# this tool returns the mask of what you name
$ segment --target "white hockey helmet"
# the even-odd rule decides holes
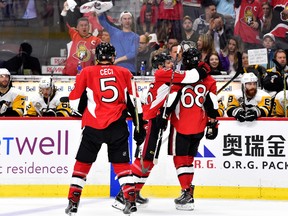
[[[9,75],[10,76],[11,75],[9,71],[5,68],[0,68],[0,75]]]
[[[253,73],[251,72],[247,73],[244,73],[241,79],[241,83],[244,84],[251,82],[257,82],[258,80],[257,76]]]
[[[47,88],[51,87],[54,88],[54,83],[52,79],[50,78],[52,77],[42,77],[40,80],[39,84],[39,88]]]

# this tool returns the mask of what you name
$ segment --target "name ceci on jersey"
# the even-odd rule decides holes
[[[101,69],[100,70],[100,75],[104,76],[107,75],[113,75],[114,73],[113,69],[109,68],[103,68]]]

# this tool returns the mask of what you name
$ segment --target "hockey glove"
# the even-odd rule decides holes
[[[235,119],[241,122],[244,122],[246,119],[245,113],[246,115],[246,113],[244,109],[242,108],[236,108],[233,112],[232,114]]]
[[[45,117],[56,117],[57,116],[55,111],[53,109],[50,109],[43,111],[42,116]]]
[[[212,123],[213,122],[209,122],[207,123],[206,134],[206,139],[213,140],[217,137],[218,133],[218,120],[216,120],[216,121]]]
[[[0,102],[0,108],[1,106],[0,111],[1,116],[3,113],[3,116],[6,111],[8,107],[8,102],[7,102],[3,100],[1,101]]]
[[[169,118],[163,118],[162,112],[156,116],[156,124],[157,128],[161,129],[165,131],[167,129],[168,119]]]
[[[139,133],[136,129],[135,127],[134,131],[134,135],[133,139],[136,141],[136,145],[138,146],[142,144],[144,142],[146,135],[146,131],[144,127],[140,127],[139,129]]]
[[[257,112],[253,109],[248,109],[246,113],[246,118],[245,116],[246,121],[250,121],[251,122],[257,119],[258,117]]]
[[[6,112],[2,114],[4,115],[2,116],[5,116],[10,117],[8,116],[13,117],[18,117],[22,115],[20,113],[24,114],[23,113],[23,111],[19,110],[19,114],[16,110],[14,110],[11,108],[7,108]]]

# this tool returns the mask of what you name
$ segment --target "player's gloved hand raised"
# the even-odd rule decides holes
[[[242,108],[236,108],[238,109],[233,111],[233,115],[235,119],[241,122],[244,122],[246,119],[246,113],[244,109]]]
[[[207,124],[206,131],[206,135],[205,133],[206,139],[214,140],[217,137],[218,133],[218,120],[216,120],[216,121],[212,123],[212,122],[209,121]]]
[[[249,122],[256,120],[258,117],[257,112],[253,109],[249,109],[246,111],[246,115],[245,120],[247,121],[251,121]]]
[[[144,142],[146,135],[146,131],[144,127],[139,127],[139,131],[138,132],[136,126],[134,130],[134,134],[133,138],[136,142],[136,144],[137,146],[142,144]]]

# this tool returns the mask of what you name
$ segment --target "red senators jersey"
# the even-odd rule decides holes
[[[63,70],[63,74],[71,76],[75,76],[77,73],[77,66],[80,59],[82,59],[81,64],[82,68],[94,65],[95,51],[96,47],[101,41],[99,38],[91,35],[90,37],[82,38],[77,31],[73,28],[69,27],[69,32],[71,39],[73,42],[70,51],[69,57],[67,58],[65,67]]]
[[[243,0],[238,8],[235,8],[235,12],[236,14],[234,32],[235,36],[240,36],[243,42],[249,43],[253,43],[259,44],[261,41],[259,37],[259,31],[252,28],[250,25],[252,21],[257,21],[257,20],[262,18],[263,14],[262,8],[260,2],[255,0],[254,2],[250,3],[249,3],[245,0],[246,1]]]
[[[176,128],[177,132],[188,135],[191,134],[195,134],[203,132],[205,129],[208,118],[206,111],[204,108],[204,104],[206,96],[210,92],[216,95],[217,88],[216,86],[216,82],[209,74],[206,78],[194,84],[189,85],[185,85],[182,89],[182,94],[180,100],[171,116],[171,124]],[[217,102],[217,96],[216,98],[216,104]]]
[[[79,101],[83,91],[87,90],[88,103],[82,117],[82,127],[89,126],[98,129],[105,129],[112,123],[120,118],[124,110],[127,109],[127,92],[132,96],[131,79],[133,76],[131,72],[125,68],[114,65],[97,65],[95,66],[91,66],[84,68],[80,74],[76,76],[74,87],[69,96],[71,107],[77,110]],[[142,113],[142,108],[140,112],[138,109],[139,113]]]
[[[173,71],[172,69],[160,69],[155,72],[154,77],[155,75],[155,82],[150,84],[149,89],[146,100],[146,102],[143,106],[143,119],[148,120],[156,117],[157,114],[160,108],[163,107],[166,98],[169,92],[169,85]],[[196,69],[192,69],[188,71],[180,71],[182,72],[176,71],[174,72],[173,83],[177,83],[181,84],[188,83],[194,83],[198,81],[199,81],[200,77],[198,72]],[[170,93],[176,92],[181,89],[182,86],[174,85],[170,87],[172,88]]]

